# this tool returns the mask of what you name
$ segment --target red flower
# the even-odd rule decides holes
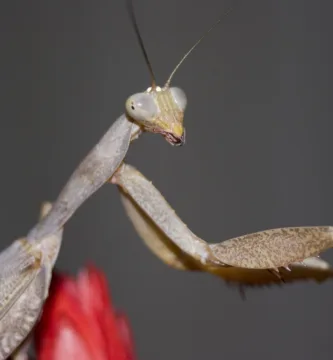
[[[64,275],[54,274],[50,290],[50,294],[44,307],[43,314],[35,332],[37,360],[133,360],[134,356],[131,333],[126,316],[115,311],[112,306],[105,277],[102,272],[90,266],[81,272],[76,279]]]

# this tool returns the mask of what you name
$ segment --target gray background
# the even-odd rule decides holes
[[[172,148],[159,136],[148,134],[133,144],[127,159],[153,181],[193,231],[212,243],[249,232],[280,226],[333,224],[332,118],[332,1],[269,0],[235,1],[205,0],[135,0],[139,25],[159,81],[162,85],[174,65],[193,42],[231,5],[234,9],[217,29],[198,48],[177,73],[173,83],[186,91],[189,103],[185,116],[188,143],[182,148]],[[0,79],[1,247],[26,233],[35,222],[41,200],[54,199],[74,168],[123,110],[126,97],[149,86],[149,77],[129,21],[124,2],[119,0],[89,1],[40,1],[12,0],[0,2]],[[207,274],[180,273],[167,267],[154,257],[135,234],[121,207],[116,188],[107,185],[79,209],[67,226],[57,268],[74,273],[88,261],[97,263],[107,274],[115,303],[127,312],[133,328],[139,359],[258,359],[332,359],[333,283],[322,284],[306,283],[263,290],[249,290],[247,302],[243,302],[235,289],[230,289],[221,280]],[[323,258],[333,260],[329,251]]]

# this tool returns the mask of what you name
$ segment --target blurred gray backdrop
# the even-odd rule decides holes
[[[192,230],[207,241],[216,242],[249,232],[283,226],[333,224],[333,124],[332,15],[333,3],[328,1],[221,0],[135,0],[139,25],[159,82],[163,84],[173,67],[192,43],[231,5],[234,9],[183,65],[172,82],[186,91],[189,103],[185,116],[187,143],[185,147],[173,148],[160,136],[146,134],[131,146],[127,161],[139,168],[161,191]],[[0,79],[1,247],[27,232],[35,223],[41,200],[54,200],[74,168],[123,110],[125,99],[132,93],[146,89],[150,84],[149,76],[129,21],[124,0],[40,1],[12,0],[0,2]],[[124,214],[116,188],[110,185],[103,188],[81,207],[66,227],[64,242],[57,265],[59,269],[74,273],[88,261],[96,263],[107,274],[116,306],[127,311],[133,328],[138,356],[141,360],[264,359],[332,359],[333,281],[323,284],[305,283],[270,289],[248,291],[248,300],[243,303],[237,291],[211,275],[177,272],[162,264],[141,242]],[[333,263],[332,252],[323,256]]]

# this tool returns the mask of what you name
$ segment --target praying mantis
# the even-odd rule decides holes
[[[129,96],[125,104],[125,113],[116,120],[75,170],[53,204],[43,205],[41,219],[28,233],[24,238],[15,241],[0,254],[1,271],[0,276],[0,360],[5,359],[17,349],[25,338],[30,334],[41,313],[44,301],[47,297],[52,271],[61,246],[63,227],[79,207],[102,186],[108,183],[115,184],[119,189],[122,203],[129,218],[144,243],[165,263],[178,270],[205,271],[218,276],[229,282],[245,285],[263,285],[307,279],[322,281],[333,276],[333,270],[326,262],[317,257],[319,253],[333,246],[333,227],[307,227],[274,229],[246,235],[214,244],[208,243],[197,236],[186,226],[152,183],[124,160],[132,142],[145,132],[162,135],[170,145],[179,146],[185,143],[184,115],[187,105],[186,95],[179,87],[171,87],[171,82],[176,71],[187,57],[202,40],[220,21],[214,24],[189,50],[174,69],[163,87],[157,86],[154,74],[141,38],[134,14],[133,7],[129,6],[133,25],[151,76],[151,85],[146,91]]]

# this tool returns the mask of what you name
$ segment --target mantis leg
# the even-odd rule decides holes
[[[195,240],[198,238],[183,224],[174,220],[177,216],[174,211],[169,212],[170,207],[162,196],[146,178],[131,166],[126,164],[121,167],[111,181],[119,186],[122,202],[125,208],[126,212],[133,224],[137,232],[154,254],[167,264],[179,270],[196,270],[207,271],[221,277],[228,282],[234,282],[247,285],[266,285],[276,283],[280,283],[281,279],[266,270],[270,267],[260,269],[227,264],[209,264],[203,263],[200,259],[185,251],[178,237],[172,238],[170,235],[169,227],[178,225],[178,236],[180,231],[186,232],[188,236],[195,236]],[[273,267],[279,269],[285,282],[290,282],[305,279],[313,279],[317,281],[323,281],[333,276],[333,271],[326,262],[316,257],[309,257],[298,261],[289,261],[289,269],[283,268],[284,264]],[[156,206],[160,209],[166,209],[162,223],[157,215]],[[145,203],[156,204],[153,206],[141,206]],[[213,253],[215,256],[214,245],[207,245],[213,248]],[[259,246],[254,243],[254,247]]]
[[[158,191],[145,177],[132,167],[124,163],[119,169],[111,181],[119,185],[127,193],[132,197],[137,204],[180,249],[185,253],[203,263],[209,263],[214,264],[216,260],[212,253],[208,244],[190,231],[186,225],[176,215],[174,211]]]
[[[123,206],[135,229],[144,242],[150,250],[166,264],[178,270],[200,270],[201,266],[201,263],[180,249],[155,223],[135,202],[121,187],[119,187],[120,195]]]

